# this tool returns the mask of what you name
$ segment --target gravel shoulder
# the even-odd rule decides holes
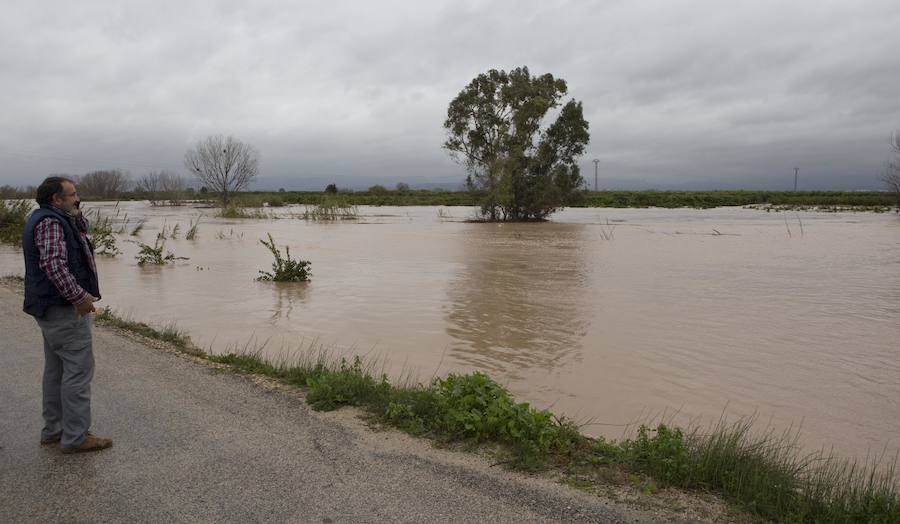
[[[299,391],[224,371],[209,362],[149,345],[147,341],[100,326],[93,328],[96,371],[93,386],[93,432],[114,439],[114,448],[97,453],[64,456],[57,448],[40,448],[40,384],[43,361],[39,330],[34,320],[21,312],[21,294],[0,284],[0,463],[0,513],[7,522],[161,522],[474,522],[640,522],[692,520],[698,517],[640,509],[561,485],[544,477],[526,475],[492,467],[479,456],[433,448],[428,442],[394,431],[372,430],[350,409],[327,414],[311,411]]]

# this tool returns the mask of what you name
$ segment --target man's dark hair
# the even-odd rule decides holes
[[[63,189],[62,182],[68,182],[74,184],[74,181],[68,178],[60,176],[51,176],[44,180],[37,189],[36,194],[36,200],[39,205],[44,206],[48,206],[52,205],[52,201],[53,195],[63,195]]]

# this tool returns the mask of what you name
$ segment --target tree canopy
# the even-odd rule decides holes
[[[893,157],[887,164],[885,171],[882,175],[882,180],[888,190],[894,193],[897,199],[898,208],[900,208],[900,130],[891,135],[889,142]]]
[[[450,102],[444,127],[449,135],[443,147],[468,168],[467,186],[482,195],[481,205],[483,214],[491,219],[519,220],[542,219],[566,203],[583,183],[577,162],[589,140],[588,123],[583,117],[582,104],[572,99],[562,105],[562,99],[567,93],[566,81],[550,74],[531,76],[527,67],[519,67],[507,73],[493,69],[476,77]],[[546,122],[548,112],[561,106],[558,115],[552,122]]]

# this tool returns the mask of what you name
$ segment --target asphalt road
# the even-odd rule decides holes
[[[250,378],[220,371],[202,362],[150,347],[130,337],[94,326],[96,370],[93,386],[93,433],[114,439],[114,448],[97,453],[64,455],[56,448],[40,448],[40,387],[43,356],[37,324],[21,311],[21,295],[0,285],[0,522],[571,522],[630,522],[652,520],[650,516],[552,482],[490,467],[475,456],[430,448],[429,443],[392,432],[371,431],[349,414],[312,412],[297,394],[260,385]]]

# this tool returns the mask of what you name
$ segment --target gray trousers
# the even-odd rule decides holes
[[[43,410],[44,425],[41,436],[42,440],[49,440],[60,437],[60,447],[78,447],[84,440],[91,423],[91,382],[94,370],[94,359],[92,349],[91,314],[78,318],[74,306],[50,306],[44,318],[36,319],[42,331],[45,356],[45,364],[43,376]]]

